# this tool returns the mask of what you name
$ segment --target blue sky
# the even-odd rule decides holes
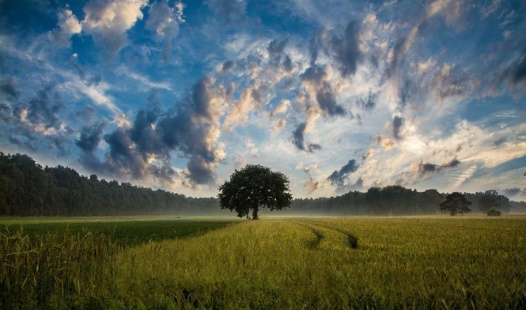
[[[445,192],[495,190],[521,201],[526,190],[526,9],[525,1],[333,1],[261,1],[227,0],[192,1],[102,0],[76,1],[44,0],[0,0],[0,150],[5,153],[27,153],[43,164],[70,166],[83,173],[196,196],[216,196],[218,187],[235,170],[250,164],[260,164],[289,175],[294,197],[335,196],[351,190],[365,191],[372,186],[400,185],[421,190],[432,188]]]

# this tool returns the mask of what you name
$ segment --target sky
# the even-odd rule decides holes
[[[0,152],[28,154],[43,165],[72,167],[84,175],[96,174],[101,178],[168,190],[194,197],[217,196],[218,188],[233,172],[251,164],[259,164],[288,175],[294,198],[334,196],[353,190],[364,191],[373,186],[400,185],[410,189],[473,192],[494,189],[514,200],[525,200],[526,189],[526,1],[482,1],[452,0],[372,1],[304,0],[272,1],[226,0],[191,1],[143,0],[0,0]]]

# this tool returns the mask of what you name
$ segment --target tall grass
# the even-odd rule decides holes
[[[0,236],[0,309],[15,308],[66,308],[98,302],[108,296],[114,282],[115,260],[119,248],[111,239],[104,235],[95,235],[88,231],[76,234],[47,234],[31,238],[21,230],[10,232],[7,228]]]
[[[256,221],[246,221],[192,237],[148,243],[130,248],[122,248],[110,237],[85,231],[74,234],[47,234],[31,239],[21,231],[12,232],[4,231],[0,236],[0,308],[137,308],[178,309],[182,308],[249,309],[290,309],[421,308],[442,309],[503,308],[526,309],[526,218],[469,218],[461,219],[439,218],[271,219]]]
[[[153,304],[159,307],[248,308],[315,308],[338,309],[363,308],[526,308],[526,246],[525,241],[526,219],[508,219],[501,221],[474,218],[461,220],[424,218],[364,219],[263,220],[245,222],[197,238],[152,244],[122,252],[118,259],[119,270],[118,299],[125,300],[127,308]],[[349,242],[349,236],[357,236],[359,241],[357,248]]]

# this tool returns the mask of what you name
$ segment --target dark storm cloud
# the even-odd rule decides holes
[[[16,84],[14,79],[10,79],[6,80],[0,81],[0,92],[1,92],[13,98],[17,98],[19,93],[18,92],[16,88]]]
[[[329,45],[334,53],[334,59],[339,65],[339,69],[342,76],[345,77],[355,73],[357,69],[357,63],[361,56],[360,49],[358,43],[360,30],[359,25],[356,21],[350,21],[347,25],[342,36],[340,37],[334,35]]]
[[[347,176],[356,171],[359,167],[354,159],[350,159],[346,165],[342,166],[340,170],[335,170],[326,180],[330,181],[331,185],[335,185],[342,186]]]
[[[397,116],[395,116],[392,123],[393,129],[393,136],[396,140],[400,140],[401,138],[400,132],[402,127],[404,123],[404,118]]]
[[[84,128],[81,132],[80,138],[76,141],[76,145],[85,152],[92,153],[97,147],[102,138],[104,128],[106,127],[106,122],[102,122],[92,127]]]

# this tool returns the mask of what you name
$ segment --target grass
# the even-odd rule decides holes
[[[61,248],[65,256],[59,258],[70,262],[73,277],[64,276],[59,269],[46,265],[47,270],[37,282],[57,278],[54,289],[37,294],[26,293],[25,289],[5,290],[5,283],[21,283],[31,275],[22,264],[0,265],[0,275],[12,271],[1,279],[4,304],[0,308],[32,308],[37,307],[68,308],[220,308],[288,309],[313,308],[347,309],[360,308],[434,308],[440,309],[489,308],[526,308],[526,217],[474,218],[442,218],[292,218],[246,221],[184,238],[150,242],[126,248],[100,234],[69,236],[67,243],[55,236],[40,240],[42,245]],[[40,261],[52,252],[32,243],[22,248],[9,248],[1,253],[27,253],[34,251],[41,253]],[[17,243],[8,238],[30,239],[11,235],[1,242]],[[31,258],[37,254],[17,254],[12,256]],[[80,257],[67,255],[80,252]]]
[[[31,238],[37,236],[48,234],[82,234],[89,232],[96,235],[101,234],[109,237],[119,245],[128,247],[150,242],[187,237],[205,233],[212,230],[220,228],[232,222],[232,219],[193,218],[165,217],[129,217],[113,218],[109,217],[95,218],[84,218],[13,218],[15,219],[4,218],[3,224],[9,230],[13,231],[20,230]],[[2,223],[2,218],[0,218],[0,223]]]

